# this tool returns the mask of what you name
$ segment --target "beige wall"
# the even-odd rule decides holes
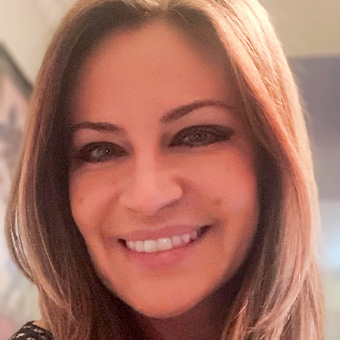
[[[304,55],[340,54],[340,0],[260,0],[270,13],[272,19],[287,55],[291,56]],[[63,15],[65,10],[71,6],[75,0],[0,0],[0,41],[4,42],[26,75],[32,81],[35,77],[38,70],[46,47],[55,26]]]
[[[0,0],[0,40],[8,49],[12,56],[19,65],[24,74],[33,82],[40,66],[44,53],[55,27],[58,23],[66,10],[75,0]]]
[[[287,55],[292,56],[325,55],[333,54],[340,55],[340,0],[259,0],[269,12],[280,39]]]

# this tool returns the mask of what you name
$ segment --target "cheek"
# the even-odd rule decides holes
[[[248,207],[257,206],[257,179],[255,174],[255,170],[253,158],[251,154],[238,152],[238,149],[234,152],[224,153],[223,152],[210,155],[207,158],[199,157],[195,160],[191,160],[184,164],[181,172],[191,184],[193,190],[197,190],[197,194],[201,194],[209,201],[209,205],[214,207],[219,211],[222,209],[228,209],[232,213],[236,213]]]
[[[109,187],[113,188],[115,184],[112,178],[108,178],[106,172],[100,171],[88,172],[76,171],[69,175],[69,187],[71,211],[74,219],[80,230],[85,238],[87,233],[94,229],[98,230],[98,225],[103,225],[106,217],[108,213],[108,209],[111,205],[113,198],[112,192],[104,189]]]
[[[226,258],[233,256],[230,252],[234,252],[240,261],[244,256],[252,241],[257,225],[259,210],[259,206],[257,185],[257,181],[253,158],[250,154],[241,153],[238,148],[235,152],[231,152],[226,155],[222,153],[204,161],[199,159],[188,167],[188,171],[193,185],[192,187],[197,189],[197,197],[204,197],[205,206],[211,207],[209,213],[220,222],[220,227],[216,232],[216,243],[220,248],[220,253],[226,255]]]

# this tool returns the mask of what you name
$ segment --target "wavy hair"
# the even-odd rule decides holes
[[[6,223],[6,236],[12,256],[23,273],[39,288],[42,314],[56,340],[146,339],[144,326],[137,321],[132,310],[109,291],[96,275],[83,239],[72,217],[68,189],[68,152],[70,137],[68,130],[67,97],[75,74],[86,55],[105,34],[126,27],[135,27],[151,20],[162,19],[181,27],[196,37],[208,48],[223,48],[243,103],[243,119],[255,141],[259,165],[258,178],[261,210],[257,236],[243,269],[239,288],[225,325],[221,340],[295,340],[300,339],[323,340],[323,301],[317,262],[317,240],[319,225],[317,194],[308,137],[296,86],[284,55],[265,11],[256,0],[84,0],[77,3],[66,16],[49,46],[36,82],[31,100],[24,145],[8,208]]]

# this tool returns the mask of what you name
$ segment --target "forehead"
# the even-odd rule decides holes
[[[140,27],[116,31],[102,39],[85,59],[76,76],[75,84],[71,98],[72,121],[78,121],[84,119],[95,119],[99,107],[101,113],[124,112],[128,110],[135,113],[139,112],[144,108],[149,111],[157,110],[161,112],[189,102],[216,97],[221,100],[227,99],[231,101],[235,100],[234,82],[228,69],[225,54],[218,50],[205,49],[203,45],[188,33],[164,21],[158,20]]]

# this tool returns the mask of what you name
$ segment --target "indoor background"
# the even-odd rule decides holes
[[[322,271],[326,304],[326,340],[340,340],[340,149],[340,0],[259,0],[269,12],[297,80],[308,117],[308,126],[312,140],[315,163],[315,170],[319,187],[323,232],[323,238],[320,242],[320,263]],[[4,238],[3,225],[6,203],[10,188],[10,179],[14,170],[20,146],[27,107],[27,101],[47,45],[56,26],[75,0],[0,0],[0,230],[0,340],[5,340],[26,321],[39,318],[37,292],[15,268],[9,257]]]

